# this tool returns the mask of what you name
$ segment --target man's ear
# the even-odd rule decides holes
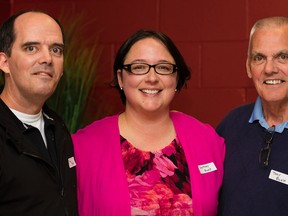
[[[2,52],[0,52],[0,70],[1,70],[5,73],[10,73],[9,65],[8,62],[8,58],[6,54]]]
[[[249,60],[247,57],[246,64],[246,71],[249,78],[252,78],[251,70],[249,62]]]

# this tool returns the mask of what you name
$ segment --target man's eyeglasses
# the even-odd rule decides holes
[[[273,130],[267,130],[265,134],[265,146],[263,147],[262,148],[259,155],[259,162],[262,167],[266,168],[268,166],[269,162],[269,157],[270,157],[272,141],[274,136],[275,131],[275,127],[274,125],[271,129]]]
[[[152,65],[151,65],[144,63],[134,63],[130,64],[127,64],[122,67],[124,69],[130,73],[137,75],[142,75],[147,74],[150,70],[151,68],[155,68],[154,69],[157,74],[164,75],[168,75],[176,72],[177,70],[177,66],[173,64],[167,63],[163,63]]]

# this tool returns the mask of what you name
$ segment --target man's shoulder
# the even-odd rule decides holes
[[[246,118],[246,119],[248,118],[247,122],[248,121],[251,115],[253,111],[254,105],[256,103],[251,103],[249,104],[245,104],[237,107],[233,109],[225,116],[223,120],[229,121],[229,119],[233,120],[241,118],[241,119]]]
[[[243,128],[244,126],[249,124],[249,120],[254,108],[254,103],[249,103],[251,104],[247,104],[239,106],[230,111],[222,120],[216,128],[216,130],[220,135],[222,134],[224,130],[232,130],[236,128]]]
[[[17,130],[16,124],[17,125],[21,124],[20,123],[20,122],[17,118],[8,107],[1,99],[0,101],[0,127],[4,129],[5,130],[7,130],[8,127],[10,131],[12,128],[12,130],[14,134],[16,129]]]

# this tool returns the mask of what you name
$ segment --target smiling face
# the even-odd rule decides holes
[[[126,110],[130,109],[146,111],[169,111],[169,106],[174,96],[177,83],[177,72],[169,75],[158,75],[152,67],[148,73],[143,75],[135,75],[130,73],[124,69],[122,71],[118,69],[118,78],[119,86],[122,87],[126,97]],[[170,63],[175,64],[175,61],[164,45],[158,40],[151,38],[147,38],[140,40],[133,45],[127,54],[125,59],[124,64],[139,63],[144,63],[152,65],[160,63]]]
[[[0,96],[5,98],[5,102],[10,103],[44,103],[49,96],[53,93],[62,75],[63,67],[63,39],[61,30],[59,26],[52,18],[45,14],[36,12],[29,12],[19,16],[15,21],[14,26],[15,40],[12,46],[10,58],[5,53],[0,53],[0,65],[5,74],[5,87],[3,92],[5,96]]]
[[[247,71],[248,75],[253,81],[257,91],[263,102],[271,103],[275,102],[288,104],[288,25],[284,25],[280,27],[268,27],[259,29],[255,32],[251,42],[251,48],[247,62]]]

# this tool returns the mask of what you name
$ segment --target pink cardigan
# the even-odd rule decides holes
[[[128,186],[123,163],[120,146],[120,135],[118,125],[118,114],[96,121],[83,129],[72,135],[75,150],[76,166],[78,182],[78,199],[80,216],[127,216],[131,214]],[[225,147],[223,139],[219,137],[211,126],[202,123],[192,117],[179,112],[171,112],[170,114],[178,137],[180,142],[183,147],[187,160],[190,174],[192,189],[192,198],[194,213],[195,216],[213,216],[217,214],[218,198],[218,192],[222,182],[223,174],[223,166],[225,151]],[[217,170],[209,172],[203,168],[201,169],[197,166],[208,164],[208,170],[212,167],[210,162],[213,162]],[[204,171],[201,175],[200,170]]]

